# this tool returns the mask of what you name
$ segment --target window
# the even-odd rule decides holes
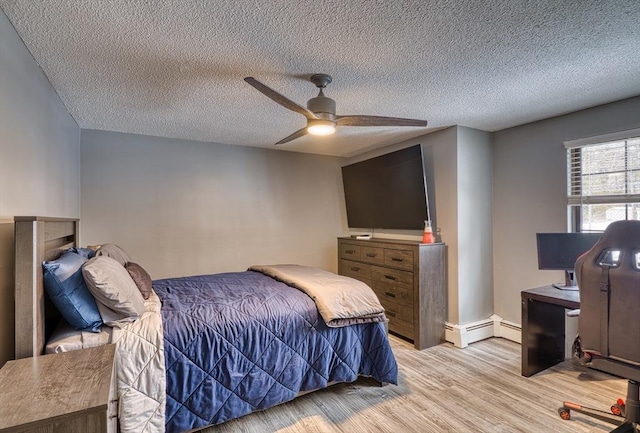
[[[567,150],[568,196],[569,216],[573,231],[603,231],[611,222],[619,220],[640,220],[640,129],[630,131],[565,142]]]

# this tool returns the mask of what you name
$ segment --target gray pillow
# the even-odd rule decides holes
[[[143,314],[145,310],[143,298],[135,283],[123,265],[114,259],[106,256],[97,256],[85,263],[82,272],[88,288],[96,300],[100,314],[105,324],[116,327],[120,322],[134,321]]]
[[[106,256],[112,258],[124,266],[131,260],[127,253],[118,246],[112,243],[108,243],[102,245],[95,253],[96,256]]]

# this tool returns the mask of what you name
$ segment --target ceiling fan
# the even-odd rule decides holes
[[[332,81],[332,76],[325,74],[315,74],[310,77],[310,81],[320,89],[318,95],[307,102],[307,108],[296,103],[252,77],[246,77],[244,80],[265,95],[286,108],[303,115],[307,120],[307,126],[297,131],[276,143],[276,145],[288,142],[303,136],[308,133],[314,135],[329,135],[335,132],[336,126],[414,126],[423,127],[427,126],[427,120],[420,120],[390,117],[359,115],[348,115],[342,116],[336,115],[336,104],[334,100],[324,95],[324,90]]]

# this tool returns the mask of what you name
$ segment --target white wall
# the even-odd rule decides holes
[[[563,141],[636,128],[640,126],[640,96],[625,100],[496,132],[493,136],[493,222],[494,268],[494,309],[496,314],[511,322],[521,323],[520,291],[531,288],[562,281],[564,277],[561,271],[541,271],[537,269],[537,249],[535,236],[536,232],[562,232],[567,230],[566,157]]]
[[[13,358],[14,346],[14,284],[13,217],[20,215],[36,215],[66,217],[80,217],[80,132],[79,128],[2,11],[0,9],[0,365]]]
[[[333,271],[337,270],[337,237],[347,233],[340,167],[343,159],[339,158],[245,147],[90,130],[82,130],[82,215],[81,234],[85,244],[117,243],[155,278],[243,270],[252,264],[295,263],[318,267]]]

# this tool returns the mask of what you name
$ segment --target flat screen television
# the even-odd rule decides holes
[[[342,167],[342,174],[348,222],[349,228],[376,229],[423,230],[425,221],[429,219],[426,180],[421,147],[419,144],[397,151]]]
[[[541,270],[565,270],[565,284],[555,283],[554,287],[570,290],[577,290],[577,283],[575,279],[574,271],[575,263],[578,257],[590,250],[601,237],[601,233],[537,233],[538,268]]]

